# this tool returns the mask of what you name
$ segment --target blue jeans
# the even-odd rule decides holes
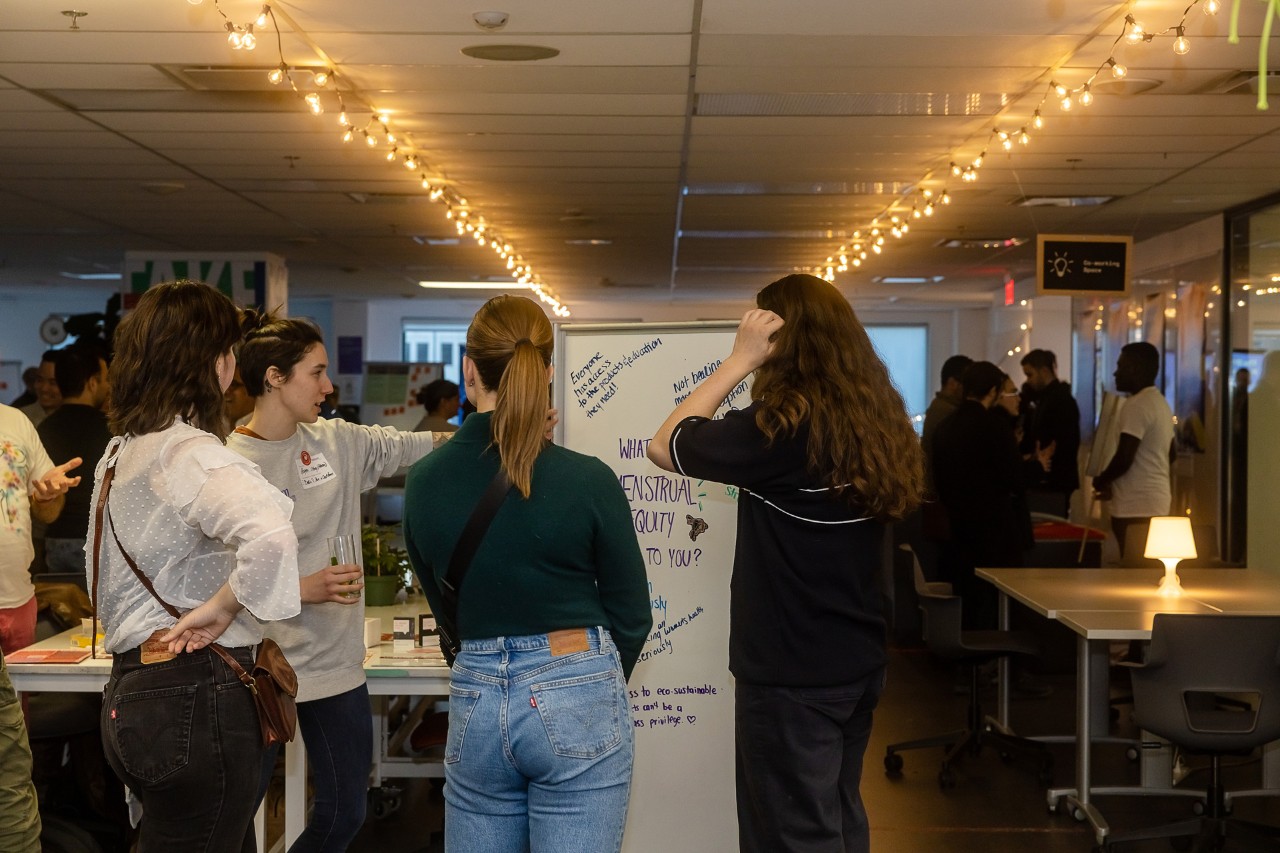
[[[345,851],[364,823],[373,744],[371,708],[367,686],[363,684],[351,690],[331,697],[297,703],[299,729],[306,749],[308,769],[313,791],[312,808],[304,831],[289,848],[289,853],[320,853],[324,851]],[[274,768],[279,745],[275,744],[264,755],[258,802],[262,800]]]
[[[616,646],[604,628],[585,628],[587,650],[553,656],[547,634],[464,641],[452,671],[448,735],[445,754],[446,848],[450,853],[510,853],[552,851],[559,853],[607,853],[620,850],[631,783],[634,742],[625,682]]]
[[[256,849],[253,823],[255,786],[261,765],[262,747],[257,710],[251,693],[223,661],[208,649],[181,655],[165,663],[140,664],[138,648],[115,655],[101,710],[101,735],[106,757],[114,772],[137,796],[143,807],[138,849],[144,853],[167,851],[226,853],[238,850],[248,853]],[[253,665],[252,649],[234,648],[228,650],[246,670]]]
[[[871,729],[872,716],[884,684],[885,670],[881,669],[854,683],[830,687],[796,688],[755,685],[738,681],[735,687],[737,797],[740,851],[755,853],[804,850],[808,853],[867,853],[870,849],[868,821],[859,790],[863,757]]]

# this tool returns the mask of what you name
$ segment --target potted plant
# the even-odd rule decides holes
[[[393,604],[400,589],[407,587],[407,577],[411,568],[406,550],[398,545],[399,539],[395,526],[365,525],[362,529],[362,550],[365,579],[365,606],[384,606]]]

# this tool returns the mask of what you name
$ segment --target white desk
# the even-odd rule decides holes
[[[449,670],[442,662],[434,666],[401,666],[381,663],[382,652],[391,653],[391,644],[384,644],[366,660],[365,668],[369,692],[379,709],[384,708],[386,696],[449,696]],[[7,667],[15,689],[30,692],[76,692],[101,693],[110,675],[112,661],[108,658],[91,658],[77,664],[17,664]],[[306,827],[306,770],[305,751],[299,736],[285,749],[285,817],[284,848],[292,843]],[[41,649],[63,649],[75,647],[71,638],[80,631],[72,629],[41,641],[32,647]],[[406,606],[415,613],[425,608],[401,605],[397,607],[367,609],[370,616],[382,616],[389,631],[391,615],[407,615]],[[374,752],[379,762],[383,758],[386,733],[380,716],[374,715]],[[259,852],[263,848],[264,834],[263,810],[256,817]]]
[[[1149,640],[1154,615],[1159,612],[1222,613],[1280,615],[1280,575],[1245,569],[1187,569],[1180,571],[1184,593],[1177,597],[1163,597],[1155,589],[1163,570],[1133,569],[979,569],[976,575],[994,584],[1001,593],[1000,611],[1001,627],[1008,628],[1008,600],[1014,599],[1046,618],[1059,621],[1077,634],[1077,693],[1076,788],[1049,790],[1050,809],[1065,795],[1074,815],[1090,822],[1100,845],[1109,833],[1108,824],[1091,801],[1094,794],[1153,793],[1151,788],[1093,786],[1091,776],[1091,745],[1107,732],[1109,644],[1111,640]],[[1002,661],[999,722],[1007,723],[1007,661]]]

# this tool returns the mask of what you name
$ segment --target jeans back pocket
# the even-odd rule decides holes
[[[465,734],[471,717],[478,703],[481,693],[475,690],[468,690],[451,685],[448,715],[448,726],[444,762],[450,764],[458,762],[461,758]]]
[[[596,758],[617,747],[622,741],[621,714],[623,697],[619,685],[619,672],[611,671],[534,684],[531,690],[554,752],[561,757]]]
[[[110,733],[121,763],[126,772],[141,782],[153,783],[186,766],[189,760],[194,712],[199,684],[191,684],[171,687],[116,694],[108,715],[111,726]]]

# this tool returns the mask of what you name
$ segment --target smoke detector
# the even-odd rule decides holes
[[[492,32],[502,29],[507,23],[509,19],[508,13],[500,11],[478,11],[473,13],[472,19],[478,27],[483,30]]]

